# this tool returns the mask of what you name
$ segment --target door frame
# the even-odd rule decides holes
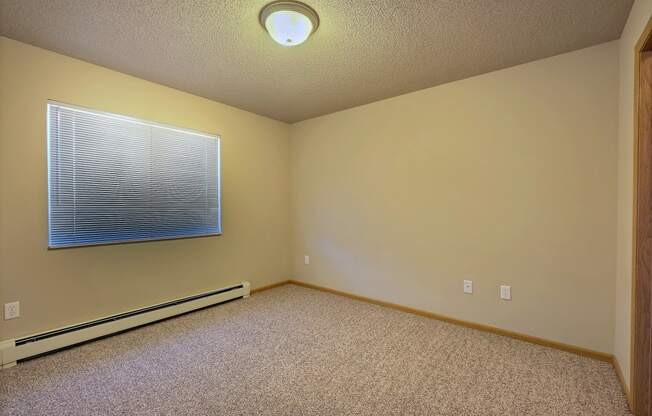
[[[629,400],[632,412],[637,416],[652,416],[652,404],[650,393],[652,386],[652,18],[651,16],[635,46],[634,53],[635,57],[634,74],[635,87],[634,98],[634,141],[633,236],[632,258],[633,262],[632,284],[630,394]],[[651,236],[646,244],[641,243],[647,236]]]

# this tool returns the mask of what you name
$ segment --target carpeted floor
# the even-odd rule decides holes
[[[571,354],[287,284],[237,301],[196,312],[19,364],[11,369],[0,371],[0,415],[403,415],[628,415],[626,402],[611,365]]]

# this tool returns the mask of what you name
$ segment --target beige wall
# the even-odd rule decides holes
[[[628,353],[621,331],[628,331],[629,272],[624,266],[632,230],[622,225],[631,220],[631,183],[625,180],[631,165],[631,126],[622,123],[627,108],[621,110],[620,142],[617,150],[618,41],[363,106],[289,126],[247,112],[0,37],[0,303],[21,300],[22,316],[18,320],[0,321],[0,339],[20,336],[248,279],[256,287],[293,277],[317,284],[605,352]],[[222,135],[223,235],[219,237],[47,251],[45,104],[47,98]],[[619,155],[618,258],[618,295],[614,311],[614,287],[616,224],[616,151]],[[512,284],[514,298],[510,303],[498,300],[498,284]],[[460,283],[467,277],[475,281],[475,294],[463,296]],[[621,74],[621,104],[628,81]],[[303,254],[311,255],[311,265],[303,266]],[[628,59],[621,48],[621,70]]]
[[[289,225],[289,126],[260,116],[4,38],[0,39],[0,208],[0,302],[21,301],[21,318],[9,321],[0,320],[0,340],[15,337],[233,283],[247,279],[256,287],[287,279],[289,271],[289,245],[287,232]],[[45,117],[46,99],[55,100],[193,129],[222,134],[223,236],[216,237],[47,251],[47,195]]]
[[[618,87],[618,42],[609,43],[401,96],[295,124],[291,129],[293,275],[304,281],[467,320],[605,352],[613,351],[616,208],[616,146]],[[512,285],[513,299],[510,303],[498,298],[499,284]],[[462,294],[462,279],[473,279],[476,292],[471,296]],[[311,255],[311,265],[303,265],[303,254]]]
[[[634,126],[634,64],[635,60],[634,47],[652,13],[652,0],[637,0],[634,4],[620,40],[620,55],[619,59],[620,75],[619,119],[618,142],[617,251],[616,294],[616,308],[614,353],[623,371],[625,380],[629,384],[631,375],[630,366],[632,263],[633,198]]]

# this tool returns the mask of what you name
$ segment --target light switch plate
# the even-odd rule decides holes
[[[304,263],[305,265],[309,265],[310,263],[310,257],[307,255],[305,255],[304,258]]]

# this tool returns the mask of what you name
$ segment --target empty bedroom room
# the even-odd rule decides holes
[[[0,0],[0,415],[652,415],[652,102],[652,0],[222,1]]]

